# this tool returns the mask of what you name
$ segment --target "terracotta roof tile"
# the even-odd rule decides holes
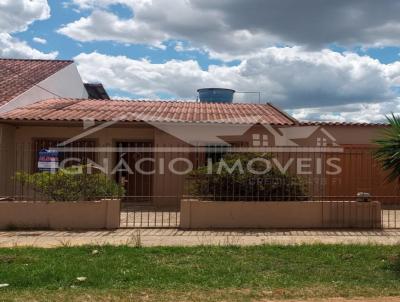
[[[0,106],[5,104],[51,75],[72,63],[74,61],[47,60],[35,60],[13,59],[0,59]]]
[[[84,99],[80,100],[72,99],[52,99],[43,101],[5,113],[0,115],[0,119],[13,120],[43,120],[78,121],[88,119],[93,119],[96,121],[109,121],[116,119],[123,121],[160,122],[191,122],[214,123],[232,123],[236,124],[255,123],[264,123],[280,125],[291,125],[297,122],[295,119],[291,118],[276,108],[269,104],[260,105],[258,104],[224,104],[172,101],[104,100],[94,100]]]

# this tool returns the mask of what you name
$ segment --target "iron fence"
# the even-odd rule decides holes
[[[114,146],[99,146],[96,140],[81,141],[59,148],[60,139],[37,139],[28,144],[19,144],[0,148],[1,173],[0,178],[0,195],[2,199],[17,200],[54,200],[54,196],[45,191],[36,189],[38,185],[53,173],[42,173],[38,167],[39,155],[40,150],[58,149],[58,166],[68,167],[82,165],[94,167],[91,171],[98,177],[89,178],[84,172],[80,179],[81,190],[79,199],[90,194],[90,198],[103,198],[111,196],[103,194],[104,186],[108,185],[100,175],[105,174],[107,178],[123,187],[125,192],[122,198],[121,217],[121,227],[178,227],[180,220],[180,202],[183,197],[196,198],[206,200],[239,201],[254,201],[261,202],[276,201],[283,202],[292,200],[332,202],[332,207],[341,202],[357,201],[359,192],[369,193],[369,200],[376,200],[382,203],[382,226],[386,228],[400,228],[400,198],[399,183],[385,181],[386,174],[374,159],[373,150],[369,147],[342,146],[338,148],[251,148],[247,145],[239,144],[230,147],[222,146],[192,147],[185,145],[154,145],[151,141],[135,142],[116,142]],[[85,192],[86,183],[99,181],[98,195],[91,192]],[[17,177],[19,171],[31,175],[38,174],[36,182],[27,181]],[[60,182],[53,184],[53,190],[59,190],[71,184]],[[339,228],[341,215],[336,220]]]

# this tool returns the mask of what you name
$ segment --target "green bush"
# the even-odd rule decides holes
[[[43,195],[53,201],[70,201],[87,200],[87,201],[105,198],[119,198],[123,196],[125,192],[124,188],[121,185],[110,179],[104,174],[100,173],[88,174],[86,167],[82,166],[83,167],[73,167],[57,170],[59,171],[53,173],[49,172],[40,172],[31,174],[24,172],[17,172],[14,178],[25,187]],[[76,173],[78,169],[83,173]]]
[[[255,158],[261,158],[265,160],[272,159],[268,154],[252,153],[234,153],[225,155],[222,159],[229,167],[233,167],[236,162],[240,160],[243,171],[237,168],[231,173],[226,169],[220,169],[220,160],[212,165],[212,174],[207,166],[201,167],[191,173],[188,183],[188,195],[201,199],[227,201],[286,201],[307,200],[307,188],[306,184],[302,178],[285,173],[281,173],[277,168],[273,167],[267,172],[263,174],[256,174],[252,173],[246,168],[249,161]],[[267,164],[262,161],[255,161],[251,167],[256,171],[262,172],[266,170]]]

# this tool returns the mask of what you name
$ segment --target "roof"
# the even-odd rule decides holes
[[[105,121],[109,121],[116,120],[120,121],[151,122],[183,122],[218,123],[246,124],[261,123],[280,125],[292,125],[298,122],[270,104],[233,104],[207,103],[171,101],[149,101],[127,100],[103,100],[81,99],[48,99],[50,100],[41,101],[25,107],[15,109],[0,115],[0,119],[5,120],[24,120],[63,121],[80,121],[84,120]]]
[[[91,99],[110,99],[109,95],[108,94],[105,89],[101,83],[84,83],[84,86],[88,94],[90,100]]]
[[[299,125],[304,126],[357,126],[366,127],[370,126],[375,127],[379,126],[381,127],[385,127],[390,126],[386,123],[382,123],[376,122],[378,123],[358,122],[345,122],[325,121],[301,121],[300,120]]]
[[[58,71],[71,64],[74,61],[64,60],[42,60],[20,59],[0,59],[0,107],[32,87]]]

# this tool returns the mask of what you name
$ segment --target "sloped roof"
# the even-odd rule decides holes
[[[225,104],[172,101],[149,101],[127,100],[104,100],[82,99],[49,99],[24,107],[15,109],[9,112],[0,115],[0,119],[5,120],[25,120],[70,121],[92,120],[97,121],[110,121],[114,120],[123,121],[146,122],[184,122],[245,124],[262,123],[280,125],[294,125],[297,121],[270,104]]]
[[[41,60],[19,59],[0,59],[0,107],[32,87],[58,71],[71,64],[74,61],[64,60]]]

